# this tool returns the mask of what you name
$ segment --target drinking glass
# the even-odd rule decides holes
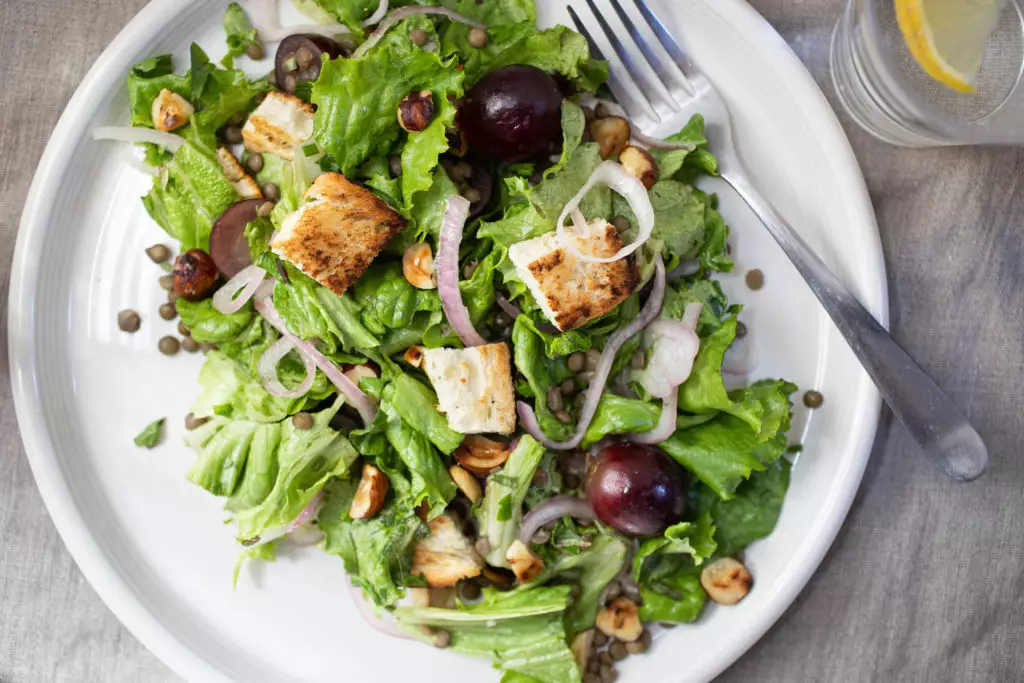
[[[911,55],[897,22],[894,0],[849,0],[833,34],[830,57],[832,77],[840,100],[853,119],[869,132],[886,142],[909,147],[980,144],[1024,145],[1024,18],[1021,11],[1022,0],[1004,3],[998,24],[987,45],[981,67],[975,79],[976,93],[959,93],[937,82],[920,67]]]

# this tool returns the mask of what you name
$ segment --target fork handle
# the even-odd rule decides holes
[[[981,476],[988,468],[989,460],[987,449],[980,436],[953,402],[835,276],[809,246],[779,214],[767,199],[753,187],[742,173],[724,170],[722,177],[746,202],[765,226],[804,278],[865,368],[889,406],[934,464],[947,475],[960,481],[971,481]]]

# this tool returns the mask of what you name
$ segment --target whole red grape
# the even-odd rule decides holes
[[[656,447],[625,442],[608,445],[593,459],[588,467],[586,486],[586,494],[599,519],[622,533],[637,536],[657,535],[681,518],[686,505],[686,480],[682,469],[668,456]]]

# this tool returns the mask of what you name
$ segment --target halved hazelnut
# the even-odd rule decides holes
[[[389,488],[389,481],[386,475],[371,464],[364,464],[361,479],[349,510],[349,516],[354,519],[366,519],[375,516],[384,504]]]
[[[432,92],[428,90],[415,93],[411,93],[404,98],[398,108],[398,120],[402,128],[406,131],[412,133],[420,132],[426,129],[434,117],[435,109]]]
[[[744,565],[731,557],[726,557],[713,562],[702,570],[700,580],[702,585],[711,600],[722,605],[733,605],[739,602],[748,593],[752,583],[752,576]]]
[[[605,160],[618,158],[628,143],[631,136],[631,130],[629,122],[624,118],[613,116],[594,120],[590,125],[589,130],[594,140],[600,144],[600,156]]]
[[[545,566],[542,560],[531,552],[529,548],[520,540],[516,539],[506,552],[506,558],[519,581],[525,584],[537,578],[543,571]]]
[[[571,650],[579,666],[581,671],[586,670],[593,648],[595,636],[595,629],[588,629],[577,634],[573,640],[571,646]]]
[[[639,617],[637,604],[627,598],[618,598],[597,614],[596,627],[607,636],[616,638],[624,642],[633,642],[640,638],[643,632],[643,625]]]
[[[344,375],[358,387],[362,378],[377,378],[378,374],[373,368],[368,365],[362,364],[364,365],[354,365],[343,373]]]
[[[473,504],[477,502],[482,498],[482,490],[480,484],[471,473],[459,466],[455,465],[449,468],[450,475],[457,486]]]
[[[437,285],[437,277],[433,262],[433,257],[430,245],[426,243],[418,243],[412,245],[405,250],[402,261],[403,273],[407,281],[416,288],[424,290],[436,289]]]
[[[455,452],[454,457],[461,466],[475,474],[483,476],[500,467],[505,463],[510,454],[508,446],[504,443],[475,435],[468,435]]]
[[[162,131],[172,131],[188,124],[189,120],[195,109],[186,99],[169,89],[162,89],[153,102],[151,112],[152,121],[155,128]]]
[[[649,190],[659,179],[659,170],[656,162],[647,151],[632,145],[627,145],[619,156],[619,161],[627,172],[638,179]]]
[[[403,354],[403,360],[411,366],[415,368],[421,367],[424,359],[424,349],[420,346],[411,346]]]

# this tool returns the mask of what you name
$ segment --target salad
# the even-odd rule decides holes
[[[97,129],[95,137],[140,144],[154,184],[142,202],[178,247],[155,245],[147,254],[166,267],[164,318],[180,317],[179,334],[160,340],[161,352],[203,351],[199,394],[186,421],[188,444],[197,454],[188,479],[226,501],[241,553],[234,580],[246,561],[272,561],[280,544],[314,545],[337,558],[357,607],[375,629],[492,661],[506,683],[614,681],[619,660],[646,652],[659,628],[697,621],[707,601],[735,605],[754,581],[739,557],[745,547],[773,531],[789,482],[790,382],[769,379],[728,391],[722,372],[726,353],[745,329],[713,275],[733,268],[717,199],[693,186],[718,168],[698,115],[667,141],[644,137],[606,95],[607,64],[592,57],[585,38],[562,26],[539,30],[532,0],[436,0],[431,6],[372,0],[294,0],[312,24],[282,29],[272,0],[246,11],[232,2],[224,15],[227,51],[218,64],[195,44],[184,75],[167,55],[143,60],[128,73],[131,127]],[[267,45],[277,42],[274,70],[256,79]],[[162,419],[147,427],[135,442],[148,447],[158,442]],[[140,317],[129,310],[118,317],[126,333],[139,329]]]

